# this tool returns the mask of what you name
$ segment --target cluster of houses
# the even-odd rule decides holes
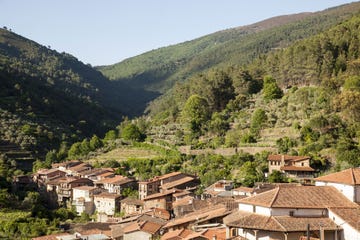
[[[109,239],[124,240],[136,239],[185,240],[223,240],[227,239],[258,240],[272,239],[293,240],[317,239],[322,240],[349,240],[360,239],[360,168],[354,168],[312,179],[312,185],[290,184],[274,184],[266,183],[258,184],[253,188],[241,187],[235,188],[231,180],[221,180],[206,188],[203,195],[197,197],[194,193],[200,183],[198,177],[178,172],[173,172],[144,181],[140,181],[115,174],[113,169],[103,168],[92,168],[89,164],[77,161],[69,161],[53,165],[53,169],[41,170],[33,175],[34,180],[50,197],[56,204],[74,207],[79,214],[85,212],[90,214],[97,213],[97,222],[87,223],[84,229],[52,235],[34,238],[34,240],[73,240],[88,239],[105,240]],[[288,176],[296,177],[300,180],[311,178],[314,171],[309,165],[309,158],[296,156],[269,155],[269,171],[279,170]],[[123,191],[130,188],[138,191],[138,198],[123,198]]]

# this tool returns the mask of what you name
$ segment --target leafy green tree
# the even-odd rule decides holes
[[[182,116],[188,124],[189,129],[192,133],[199,134],[201,133],[202,129],[206,124],[210,117],[210,111],[209,106],[207,100],[202,97],[198,95],[192,95],[186,102],[184,107],[182,111]]]
[[[262,128],[267,120],[267,118],[266,114],[264,110],[260,108],[259,108],[254,111],[254,112],[251,119],[251,126],[250,124],[251,132],[254,133],[256,135],[258,135],[259,132]]]
[[[223,114],[216,112],[212,115],[212,117],[210,123],[210,130],[214,133],[221,136],[224,136],[226,132],[229,128],[230,127],[229,123]]]
[[[105,135],[104,140],[105,142],[117,139],[118,138],[118,134],[116,130],[109,130]]]
[[[81,153],[81,155],[85,155],[89,153],[91,150],[89,142],[87,139],[84,139],[81,143],[80,147]]]
[[[139,128],[134,124],[128,124],[122,129],[121,133],[121,137],[125,139],[126,140],[128,140],[140,142],[145,140],[146,136],[145,134],[141,132]]]
[[[90,138],[89,146],[90,144],[90,149],[93,151],[102,147],[103,147],[103,144],[101,140],[97,135],[93,135],[91,139]]]
[[[268,180],[271,183],[280,183],[287,182],[287,180],[285,176],[279,171],[275,170],[269,175]]]
[[[250,187],[254,186],[255,182],[257,182],[259,178],[256,168],[256,164],[254,162],[248,161],[247,161],[240,167],[239,172],[236,176],[236,178],[235,180],[240,182],[242,185]]]
[[[278,99],[282,97],[283,95],[283,93],[281,89],[277,84],[275,79],[270,76],[265,76],[264,79],[263,91],[263,95],[265,100],[269,100]]]
[[[348,78],[345,81],[343,86],[344,90],[356,91],[360,91],[360,77],[358,76],[352,76]]]
[[[68,152],[68,157],[71,158],[76,158],[81,156],[82,154],[81,143],[79,142],[77,142],[73,144],[70,148]]]
[[[48,167],[46,168],[50,168],[52,163],[54,163],[58,162],[58,158],[57,155],[58,157],[56,150],[52,150],[50,151],[46,154],[45,161],[45,162]]]
[[[286,136],[282,138],[280,138],[277,140],[276,141],[276,146],[277,146],[280,153],[288,153],[291,149],[292,148],[296,146],[296,144],[295,140],[290,139],[290,138]]]

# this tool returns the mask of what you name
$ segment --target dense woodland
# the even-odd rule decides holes
[[[74,159],[89,161],[96,167],[117,167],[117,173],[142,180],[174,171],[179,171],[199,175],[201,182],[199,193],[207,186],[220,179],[233,179],[237,185],[252,186],[259,181],[282,182],[294,181],[277,174],[271,175],[266,179],[268,148],[275,149],[276,153],[311,156],[311,166],[316,169],[318,175],[360,165],[360,60],[360,27],[359,2],[312,14],[303,14],[276,18],[246,27],[227,30],[192,41],[153,51],[112,66],[105,66],[98,68],[114,81],[109,80],[91,66],[85,65],[69,54],[57,52],[4,29],[0,29],[0,77],[2,85],[0,92],[0,134],[3,145],[10,144],[23,151],[30,151],[34,158],[33,171],[43,168],[50,168],[52,163]],[[13,192],[11,186],[12,176],[31,173],[19,169],[18,162],[4,151],[0,159],[0,236],[10,236],[28,238],[57,231],[64,222],[79,222],[89,220],[89,216],[76,217],[72,210],[65,209],[49,210],[41,194],[36,192],[34,186],[22,192]],[[106,161],[91,160],[115,149],[138,149],[151,151],[155,156],[146,158],[132,157],[119,161],[116,157]],[[211,154],[208,150],[234,148],[234,155]],[[183,146],[201,151],[199,155],[183,154],[178,150]],[[155,90],[164,93],[148,105],[145,114],[140,116],[146,105],[160,94],[146,90]],[[265,149],[256,153],[250,150],[255,147]]]

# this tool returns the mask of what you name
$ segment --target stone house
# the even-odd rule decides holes
[[[95,195],[94,194],[94,198],[95,210],[99,213],[104,213],[109,216],[114,216],[116,212],[120,212],[120,205],[121,195],[113,193],[102,192],[102,193]]]
[[[142,200],[131,198],[130,199],[129,197],[122,200],[121,201],[121,207],[120,205],[121,210],[125,215],[126,216],[139,214],[143,213],[144,209],[144,201]]]
[[[315,170],[314,169],[310,167],[310,157],[306,156],[300,156],[280,155],[269,155],[268,158],[269,174],[270,174],[275,170],[279,171],[285,174],[285,176],[299,180],[312,178],[314,177],[313,175]]]
[[[110,194],[111,193],[121,194],[124,189],[126,188],[137,189],[137,184],[135,180],[130,178],[119,175],[115,175],[114,177],[109,178],[105,178],[101,180],[95,182],[95,185],[102,188],[107,190]]]
[[[162,225],[158,223],[149,221],[137,221],[124,227],[123,232],[124,230],[123,240],[130,240],[151,239],[157,239],[160,235],[160,230],[162,226]]]

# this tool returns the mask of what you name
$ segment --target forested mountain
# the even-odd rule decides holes
[[[230,29],[218,32],[190,41],[175,45],[154,50],[113,65],[99,67],[98,69],[111,79],[124,82],[136,88],[147,89],[164,93],[173,86],[176,82],[180,82],[195,74],[216,66],[235,65],[240,65],[248,63],[261,54],[268,52],[275,49],[285,47],[297,40],[306,38],[329,28],[348,18],[360,9],[360,3],[352,3],[323,11],[314,13],[306,13],[276,17],[247,26]]]
[[[17,144],[24,149],[36,150],[38,152],[46,152],[52,147],[57,147],[62,141],[71,141],[96,134],[101,135],[121,121],[122,116],[132,116],[141,114],[146,103],[157,95],[143,91],[133,90],[119,82],[112,82],[90,66],[84,64],[69,54],[57,52],[5,29],[0,29],[0,80],[1,84],[0,93],[0,136],[2,140]]]
[[[190,145],[194,148],[246,147],[250,152],[252,147],[269,147],[278,152],[311,156],[313,160],[312,164],[316,169],[335,170],[360,166],[360,125],[358,120],[360,116],[360,67],[359,62],[360,54],[360,12],[352,17],[325,31],[294,43],[286,48],[276,49],[269,53],[260,56],[250,63],[242,66],[229,66],[221,68],[214,68],[206,72],[193,76],[183,83],[177,83],[171,91],[154,101],[149,109],[154,125],[164,124],[164,126],[175,123],[182,127],[173,136],[173,142]],[[207,169],[213,171],[213,176],[217,169]],[[262,172],[257,169],[253,172]]]

